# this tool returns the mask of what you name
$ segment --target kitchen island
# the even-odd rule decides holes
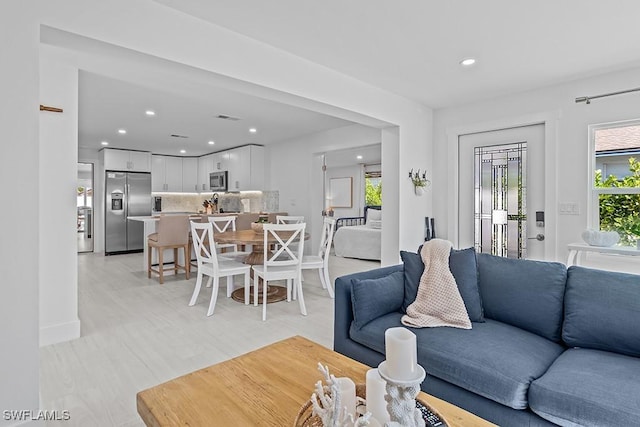
[[[156,225],[160,215],[144,216],[130,216],[126,218],[130,220],[143,222],[144,226],[143,232],[144,236],[143,257],[143,270],[145,273],[148,269],[148,253],[149,249],[147,244],[147,240],[149,235],[156,232]],[[169,212],[162,215],[189,215],[190,220],[200,220],[201,216],[197,213],[175,212]],[[165,263],[170,263],[174,261],[173,256],[173,251],[169,251],[163,258]],[[152,259],[152,265],[157,265],[158,261],[157,253],[154,251]],[[179,262],[182,263],[184,262],[182,253],[179,251]],[[173,270],[168,270],[164,275],[169,275],[173,274]]]
[[[203,213],[185,212],[164,212],[161,214],[157,214],[149,216],[130,216],[126,218],[135,221],[141,221],[144,225],[143,232],[144,236],[143,259],[143,271],[147,271],[148,250],[147,239],[149,235],[156,232],[156,225],[160,215],[189,215],[190,220],[200,221],[203,215],[207,215]],[[164,263],[170,263],[174,261],[173,256],[173,251],[168,251],[169,253],[163,257]],[[207,214],[210,216],[216,216],[239,215],[237,212]],[[158,261],[157,253],[153,252],[152,265],[157,265]],[[181,263],[184,261],[180,252],[178,261]],[[165,273],[169,275],[173,274],[171,269]],[[195,260],[195,253],[192,253],[191,257]],[[267,217],[267,214],[260,214],[260,216]]]

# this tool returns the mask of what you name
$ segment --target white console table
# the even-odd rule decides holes
[[[568,245],[569,253],[567,263],[568,266],[580,264],[580,254],[586,252],[592,252],[604,254],[612,254],[628,256],[640,256],[640,251],[634,247],[622,246],[616,246],[606,247],[592,246],[585,243],[573,243]]]

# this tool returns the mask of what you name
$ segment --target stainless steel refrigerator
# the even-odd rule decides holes
[[[119,253],[138,252],[144,250],[144,222],[128,220],[128,216],[150,216],[152,204],[151,195],[151,173],[105,171],[105,251],[107,255]]]

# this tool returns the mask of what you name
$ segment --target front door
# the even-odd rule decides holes
[[[475,247],[477,252],[513,258],[544,259],[544,187],[545,183],[544,168],[544,141],[545,129],[543,124],[462,135],[458,139],[459,166],[458,187],[459,218],[458,225],[459,247]]]

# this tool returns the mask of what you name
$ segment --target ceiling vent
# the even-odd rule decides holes
[[[239,121],[241,119],[239,118],[226,115],[220,114],[215,117],[222,120]]]
[[[184,138],[182,139],[190,138],[188,136],[176,134],[172,134],[169,136],[176,138]]]

